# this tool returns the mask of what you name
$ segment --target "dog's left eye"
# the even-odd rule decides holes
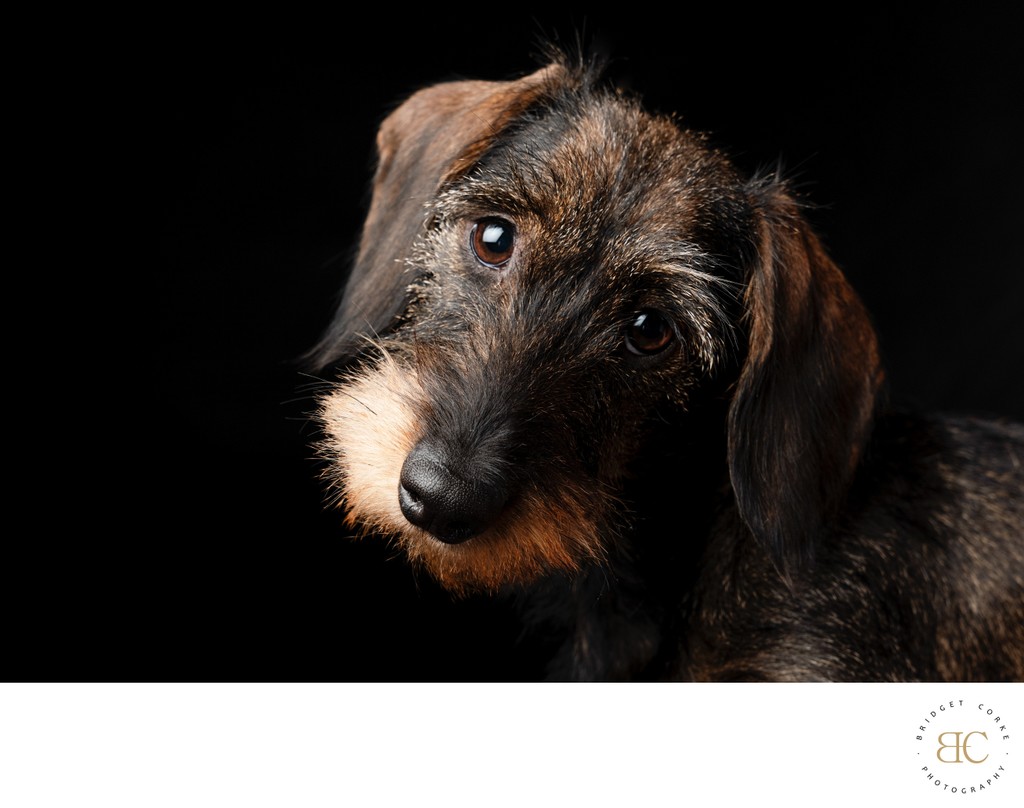
[[[636,314],[630,325],[626,328],[624,338],[626,347],[630,353],[640,356],[648,356],[659,353],[665,350],[672,344],[675,334],[673,327],[667,318],[659,312],[652,310],[644,310]]]
[[[510,260],[514,251],[515,239],[515,230],[513,225],[508,221],[498,218],[487,218],[474,223],[470,236],[471,247],[478,261],[489,267],[500,267]]]

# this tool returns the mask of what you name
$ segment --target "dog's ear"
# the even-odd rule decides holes
[[[458,81],[435,85],[416,92],[386,118],[377,133],[378,161],[369,211],[362,231],[358,252],[333,322],[308,357],[317,368],[359,351],[365,338],[386,332],[407,307],[410,281],[405,267],[409,251],[428,220],[428,205],[443,184],[469,171],[503,129],[542,97],[549,94],[568,77],[567,70],[556,62],[514,82]]]
[[[816,536],[843,503],[869,433],[882,376],[875,333],[862,303],[814,234],[794,201],[778,183],[753,185],[752,198],[760,212],[759,255],[751,270],[744,301],[749,347],[729,411],[728,444],[731,480],[742,518],[768,550],[782,576],[792,583],[813,559]]]

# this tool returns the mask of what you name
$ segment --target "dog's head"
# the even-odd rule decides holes
[[[810,557],[815,533],[844,497],[869,427],[880,375],[874,335],[860,304],[779,182],[742,177],[724,156],[669,118],[648,114],[638,103],[597,85],[588,72],[557,63],[514,82],[450,82],[419,91],[387,117],[378,134],[379,162],[359,251],[337,315],[314,355],[321,366],[345,359],[347,367],[319,410],[329,477],[354,526],[396,537],[408,555],[454,591],[496,588],[601,560],[622,525],[622,482],[653,420],[672,412],[683,418],[711,381],[728,390],[727,451],[732,488],[742,518],[787,575]]]

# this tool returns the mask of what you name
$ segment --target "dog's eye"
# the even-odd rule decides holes
[[[514,251],[515,235],[515,230],[512,224],[505,220],[497,218],[487,218],[474,223],[470,236],[471,247],[477,259],[483,264],[489,267],[500,267],[509,261]]]
[[[655,310],[643,310],[636,315],[631,324],[625,329],[625,346],[633,355],[646,356],[662,352],[672,344],[675,333],[671,324],[665,316]]]

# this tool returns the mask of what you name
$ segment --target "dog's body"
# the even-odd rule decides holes
[[[455,82],[421,90],[388,117],[377,136],[380,160],[360,250],[337,317],[313,355],[319,366],[345,361],[345,373],[321,403],[327,474],[355,527],[394,538],[408,556],[455,593],[513,593],[538,635],[563,637],[549,671],[556,679],[837,680],[1024,680],[1024,430],[1018,425],[887,413],[879,402],[883,376],[873,330],[857,297],[822,248],[783,185],[774,178],[745,178],[699,137],[596,84],[589,71],[557,63],[513,83]]]

